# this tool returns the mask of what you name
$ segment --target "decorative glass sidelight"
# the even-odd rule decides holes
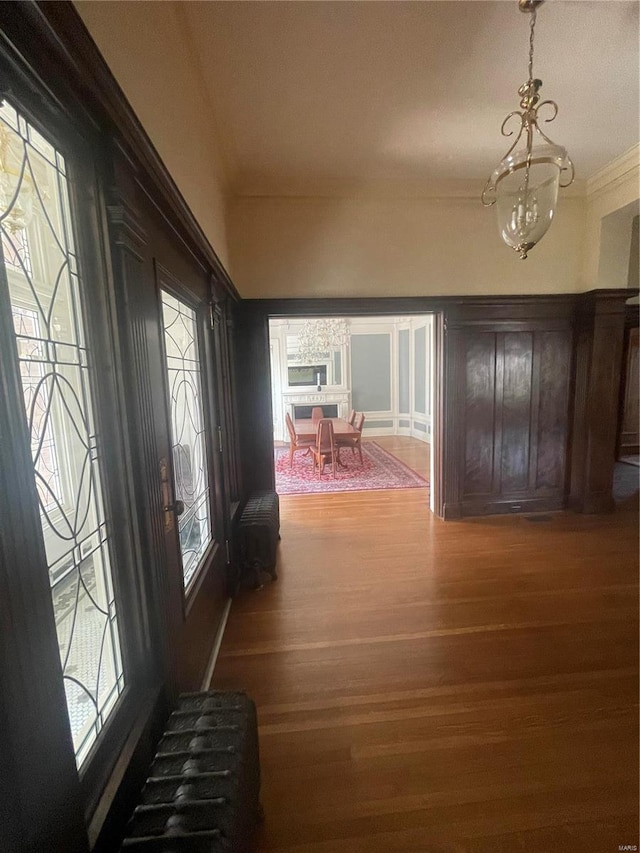
[[[82,765],[124,688],[124,677],[109,550],[111,531],[102,496],[100,472],[102,441],[95,417],[92,389],[92,353],[83,311],[83,288],[74,241],[67,169],[63,156],[6,101],[0,108],[0,226],[4,275],[11,306],[42,529],[70,723],[78,766]]]
[[[171,420],[172,452],[176,500],[184,503],[184,510],[179,517],[179,536],[185,587],[189,584],[212,538],[209,485],[202,394],[201,370],[198,347],[196,314],[187,304],[162,290],[162,309]]]

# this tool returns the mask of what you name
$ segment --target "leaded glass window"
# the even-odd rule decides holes
[[[203,407],[202,382],[198,343],[196,314],[189,306],[166,291],[162,291],[162,310],[171,417],[172,450],[176,498],[184,503],[184,511],[179,517],[179,536],[185,587],[191,581],[212,537],[209,485]]]
[[[11,239],[3,233],[2,236],[2,246],[5,265],[10,266],[18,270],[24,269],[29,275],[32,272],[30,255],[26,231],[26,228],[15,230],[11,235]]]
[[[42,355],[42,339],[37,311],[14,306],[12,308],[12,316],[19,350],[21,382],[23,390],[25,406],[31,426],[31,445],[36,477],[36,483],[40,504],[43,509],[52,511],[64,501],[62,492],[58,453],[55,442],[52,418],[47,416],[49,408],[49,396],[47,384],[45,380],[46,369]]]
[[[6,101],[0,108],[0,225],[3,261],[9,293],[32,456],[69,717],[78,766],[82,765],[124,688],[124,676],[109,549],[111,532],[102,494],[100,473],[102,442],[95,416],[92,386],[92,351],[86,328],[83,306],[84,293],[73,233],[69,175],[64,157]]]

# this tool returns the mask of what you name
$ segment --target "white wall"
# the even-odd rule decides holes
[[[122,2],[79,0],[74,4],[115,77],[190,208],[223,264],[229,267],[225,214],[225,181],[215,123],[179,4],[164,2]]]
[[[554,224],[526,261],[521,261],[498,237],[494,210],[482,208],[478,196],[432,198],[389,195],[368,196],[363,189],[339,190],[334,196],[288,197],[268,194],[271,190],[225,200],[227,189],[214,113],[193,48],[182,4],[77,0],[74,4],[190,207],[244,298],[476,294],[567,293],[617,285],[610,276],[600,277],[602,219],[639,198],[638,145],[586,181],[587,197],[572,197],[562,192]],[[226,170],[230,173],[234,165],[225,161]]]
[[[230,201],[228,219],[231,260],[236,284],[244,297],[342,297],[575,292],[579,289],[586,207],[584,199],[563,197],[555,220],[549,232],[526,261],[521,260],[499,239],[495,211],[483,208],[479,199],[297,198],[241,198]]]
[[[598,287],[611,287],[626,288],[629,283],[630,256],[632,240],[633,222],[640,212],[640,201],[634,201],[620,209],[608,214],[601,220],[600,240],[600,253],[598,269]]]
[[[629,210],[629,229],[633,214],[633,206],[640,198],[640,145],[635,147],[599,172],[587,182],[587,196],[585,246],[582,274],[582,289],[587,290],[597,287],[627,287],[627,279],[619,274],[623,262],[611,265],[612,253],[623,251],[613,245],[615,241],[608,232],[606,219],[616,212],[625,209]],[[626,244],[629,253],[631,232],[629,230],[629,240]]]

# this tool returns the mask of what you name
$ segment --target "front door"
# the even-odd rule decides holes
[[[167,424],[157,428],[164,533],[174,589],[179,587],[182,604],[182,621],[178,628],[176,652],[176,682],[181,689],[196,690],[203,686],[201,679],[211,647],[211,635],[225,595],[227,551],[225,514],[229,505],[222,487],[221,432],[216,402],[216,370],[210,305],[156,261],[156,294],[160,324],[163,381],[156,389],[156,395],[161,394]]]

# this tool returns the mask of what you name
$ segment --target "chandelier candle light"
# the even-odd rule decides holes
[[[543,81],[533,77],[534,34],[537,9],[544,0],[519,0],[519,10],[530,14],[530,37],[528,79],[519,89],[521,110],[510,112],[502,123],[501,131],[503,136],[510,137],[517,131],[517,136],[512,146],[488,179],[482,194],[482,202],[486,207],[496,204],[499,231],[503,240],[523,259],[547,232],[555,213],[559,187],[568,187],[574,180],[574,166],[565,148],[554,143],[539,127],[539,111],[547,106],[551,114],[543,120],[551,123],[557,116],[559,106],[552,100],[540,101],[539,91]],[[516,129],[506,129],[510,123],[516,125]],[[564,182],[559,181],[564,173]]]

